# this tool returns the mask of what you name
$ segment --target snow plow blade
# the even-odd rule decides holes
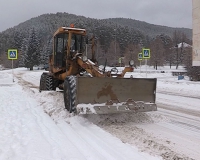
[[[156,111],[157,107],[155,103],[156,93],[156,85],[157,79],[155,78],[103,78],[91,77],[93,78],[87,77],[77,77],[76,92],[76,108],[78,114],[108,114],[124,112],[141,112]]]

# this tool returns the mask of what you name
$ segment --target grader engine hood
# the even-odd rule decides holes
[[[77,112],[81,114],[105,114],[109,113],[130,112],[142,112],[153,111],[158,110],[155,103],[156,95],[156,79],[136,78],[103,78],[91,77],[93,78],[85,77],[77,77],[77,84],[76,100]]]

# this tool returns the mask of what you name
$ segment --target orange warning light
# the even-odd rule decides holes
[[[70,24],[70,27],[73,28],[74,28],[74,24]]]

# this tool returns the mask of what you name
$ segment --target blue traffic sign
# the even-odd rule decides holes
[[[11,60],[13,59],[17,59],[17,49],[9,49],[8,52],[8,59],[12,59]]]
[[[150,49],[143,49],[142,52],[144,60],[145,59],[149,59],[150,57]]]
[[[142,60],[143,59],[143,55],[144,54],[140,53],[138,55],[138,60]]]

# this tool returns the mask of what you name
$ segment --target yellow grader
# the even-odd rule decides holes
[[[157,107],[155,103],[156,93],[156,78],[134,78],[131,76],[128,78],[124,78],[126,72],[133,72],[133,61],[129,61],[129,66],[126,67],[119,73],[116,66],[109,70],[105,70],[105,66],[102,68],[95,63],[95,59],[93,54],[92,59],[88,59],[85,52],[86,36],[86,30],[72,27],[61,27],[53,34],[53,54],[49,56],[49,71],[42,74],[40,80],[40,84],[39,91],[54,91],[58,88],[63,91],[65,108],[71,113],[73,112],[79,114],[107,114],[125,112],[139,112],[156,111]]]

